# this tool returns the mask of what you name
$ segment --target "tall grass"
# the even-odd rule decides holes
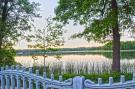
[[[106,61],[98,62],[65,62],[67,63],[58,62],[46,63],[46,70],[56,73],[61,73],[65,74],[65,73],[80,74],[99,74],[106,73],[110,73],[112,72],[111,67],[111,65],[112,61],[110,60]],[[131,73],[135,72],[135,60],[130,60],[132,61],[126,60],[121,60],[121,73]],[[35,65],[35,66],[43,69],[43,67],[41,66]]]

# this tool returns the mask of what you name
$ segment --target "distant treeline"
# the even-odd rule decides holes
[[[58,48],[60,49],[56,48],[48,48],[46,51],[46,53],[51,55],[54,54],[61,54],[59,53],[66,54],[80,54],[81,53],[82,54],[95,52],[94,53],[98,52],[97,53],[101,52],[98,50],[112,50],[112,42],[109,42],[104,45],[105,46],[99,47],[86,47],[72,48]],[[44,50],[40,49],[25,49],[21,50],[16,50],[18,56],[19,55],[42,55],[44,52]],[[127,41],[125,42],[121,42],[121,50],[135,50],[135,41]]]
[[[119,49],[124,50],[135,50],[135,41],[127,41],[125,42],[121,42],[121,48]],[[100,49],[107,50],[112,50],[112,42],[108,42],[108,43],[101,47],[100,48]]]

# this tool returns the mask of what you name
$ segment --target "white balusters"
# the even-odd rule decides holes
[[[36,70],[36,75],[39,76],[39,70]]]
[[[5,75],[6,77],[6,89],[10,89],[10,79],[9,75]],[[6,70],[10,69],[9,68],[8,64],[7,66],[6,64]]]
[[[11,78],[11,89],[15,89],[15,77],[12,73]],[[12,64],[11,69],[14,70],[14,65],[13,66]]]
[[[26,77],[23,77],[23,89],[27,89]]]
[[[17,89],[20,89],[21,88],[20,83],[20,76],[17,75],[16,77],[17,83]]]
[[[23,66],[22,71],[25,72],[26,70],[25,66],[24,68]]]
[[[43,82],[42,85],[43,85],[43,89],[46,89],[46,82]],[[47,78],[46,72],[43,72],[43,78]]]
[[[14,70],[15,68],[14,64],[13,66],[12,64],[11,69]]]
[[[135,81],[135,73],[133,73],[133,77],[132,80]],[[131,88],[134,89],[135,89],[135,85]]]
[[[54,75],[55,74],[51,73],[51,78],[52,82],[54,79]]]
[[[40,82],[36,80],[36,89],[40,89]],[[36,70],[36,75],[39,76],[39,70]]]
[[[98,78],[98,85],[101,85],[102,83],[102,78]]]
[[[6,89],[10,89],[10,79],[9,75],[6,75]]]
[[[43,77],[46,78],[47,78],[46,72],[43,72]]]
[[[63,80],[62,75],[59,75],[59,81],[62,82]]]
[[[33,89],[33,81],[30,77],[29,80],[29,89]],[[32,74],[32,68],[29,68],[29,73]]]
[[[113,83],[113,77],[109,77],[109,85],[112,85]]]
[[[11,75],[11,89],[15,89],[15,76],[13,75]]]
[[[23,77],[23,89],[27,89],[27,81],[26,83],[27,79],[24,75]],[[26,70],[25,66],[24,68],[23,66],[22,71],[25,72]]]
[[[32,71],[32,68],[29,68],[29,72],[31,75]]]
[[[114,84],[113,77],[109,77],[109,83],[105,83],[105,85],[102,81],[102,78],[98,78],[98,83],[87,82],[83,82],[85,81],[85,78],[83,77],[77,76],[72,79],[63,81],[62,75],[60,73],[59,78],[60,79],[56,80],[54,79],[54,75],[52,71],[50,77],[51,78],[47,78],[47,76],[46,72],[44,72],[42,77],[41,75],[40,77],[39,70],[36,70],[36,74],[35,75],[32,71],[32,68],[29,68],[29,72],[25,70],[27,69],[23,67],[24,68],[20,69],[20,66],[16,66],[16,69],[14,69],[14,65],[13,67],[12,65],[10,70],[9,67],[10,66],[6,66],[4,71],[4,67],[2,67],[0,72],[1,84],[0,89],[21,89],[21,84],[22,86],[23,84],[22,89],[34,89],[33,84],[34,82],[36,86],[35,87],[36,89],[40,89],[41,87],[39,86],[43,86],[43,89],[50,88],[60,88],[64,89],[70,87],[71,87],[74,89],[83,89],[88,88],[86,89],[91,89],[91,85],[92,87],[92,89],[98,88],[99,89],[110,89],[108,88],[119,89],[117,88],[125,89],[131,87],[129,88],[135,89],[135,74],[134,72],[133,77],[131,81],[126,81],[124,75],[121,75],[120,80],[120,82]],[[27,81],[29,82],[29,86],[27,86]],[[21,82],[21,78],[22,80],[22,85]],[[67,84],[69,85],[66,85]]]
[[[120,80],[121,83],[124,83],[125,81],[125,76],[123,75],[121,75]]]
[[[84,89],[84,77],[77,76],[73,78],[73,89]]]
[[[135,81],[135,73],[133,73],[133,77],[132,80]]]
[[[31,79],[29,79],[29,89],[33,89],[33,80]]]
[[[1,89],[5,89],[5,76],[3,75],[1,75]],[[4,67],[1,67],[1,72],[5,71],[4,70]]]
[[[17,85],[17,89],[20,89],[21,88],[20,83],[20,77],[17,73],[16,77]],[[19,65],[16,65],[16,70],[19,71],[20,67]]]
[[[6,64],[6,70],[10,69],[9,68],[8,64],[7,66]]]
[[[18,65],[16,65],[16,70],[19,70],[20,68],[20,66]]]
[[[120,80],[121,83],[125,83],[125,76],[123,75],[121,75]],[[122,88],[120,89],[126,89],[122,86],[121,85]]]

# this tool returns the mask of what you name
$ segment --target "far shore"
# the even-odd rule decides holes
[[[46,52],[46,54],[51,55],[55,54],[53,55],[58,54],[65,54],[63,55],[70,54],[90,54],[94,53],[92,54],[97,53],[102,53],[109,52],[107,53],[112,52],[114,51],[112,50],[84,50],[80,51],[50,51]],[[26,51],[22,50],[18,50],[20,51],[17,51],[17,56],[22,55],[20,56],[27,55],[42,55],[43,53],[43,52],[36,50],[38,51],[26,50],[28,51],[24,50]],[[120,50],[120,52],[135,52],[135,49],[131,50]]]

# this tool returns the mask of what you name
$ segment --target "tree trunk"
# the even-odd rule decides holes
[[[2,24],[4,25],[6,21],[7,17],[7,10],[8,6],[7,6],[8,4],[8,0],[5,0],[4,3],[4,5],[2,11]],[[4,28],[1,28],[0,31],[0,51],[2,47],[4,34],[3,35]],[[3,27],[4,27],[4,26],[3,25]]]
[[[118,18],[118,9],[116,0],[112,0],[112,11],[114,12],[113,15],[114,24],[112,28],[113,36],[113,58],[112,67],[112,71],[120,72],[120,36],[119,31]]]
[[[115,71],[120,72],[120,34],[119,33],[117,25],[114,29],[113,27],[113,60],[112,67],[112,71]]]
[[[0,51],[2,48],[2,42],[3,40],[1,36],[0,37]],[[1,34],[0,33],[0,35],[1,35]]]

